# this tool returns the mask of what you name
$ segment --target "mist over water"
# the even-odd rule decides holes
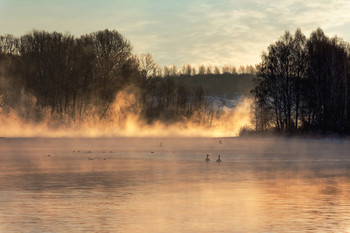
[[[171,123],[166,123],[161,121],[157,121],[150,123],[146,122],[140,115],[140,110],[137,105],[137,101],[133,93],[119,92],[111,108],[109,115],[108,120],[102,120],[97,117],[86,117],[83,121],[77,122],[61,117],[55,119],[48,113],[46,118],[35,121],[23,118],[13,111],[7,114],[0,114],[0,136],[5,137],[114,137],[118,136],[129,137],[159,137],[163,136],[188,137],[218,137],[237,136],[243,127],[249,127],[251,118],[250,108],[251,100],[247,98],[242,98],[236,107],[232,108],[217,109],[217,114],[212,114],[210,120],[207,113],[199,113],[188,119]]]
[[[346,140],[334,140],[328,139],[318,140],[267,138],[263,139],[231,138],[128,138],[26,138],[0,139],[0,182],[2,186],[0,193],[0,232],[87,232],[242,232],[348,232],[350,228],[349,220],[350,216],[349,194],[350,188],[350,143]],[[216,163],[217,155],[221,155],[222,163]],[[208,153],[211,162],[203,161]]]

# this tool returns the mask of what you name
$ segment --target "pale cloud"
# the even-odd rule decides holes
[[[324,29],[327,35],[333,36],[337,35],[350,42],[350,1],[346,0],[195,0],[133,0],[74,1],[62,0],[45,1],[33,0],[23,1],[0,0],[0,34],[10,33],[20,35],[34,28],[47,30],[68,31],[77,36],[106,28],[119,30],[133,45],[135,53],[151,52],[155,60],[161,65],[170,65],[174,64],[179,67],[183,64],[191,64],[195,65],[204,64],[218,65],[231,64],[235,65],[254,64],[259,62],[262,51],[277,40],[287,29],[293,32],[299,27],[307,37],[317,27]]]
[[[348,12],[350,12],[350,4],[346,1],[321,1],[317,2],[297,1],[249,1],[243,2],[233,1],[216,4],[208,4],[208,2],[202,4],[189,7],[187,11],[182,13],[188,22],[199,25],[197,33],[191,38],[197,46],[191,53],[195,53],[197,58],[194,62],[209,63],[213,63],[217,65],[229,63],[239,65],[259,62],[261,52],[271,43],[277,40],[285,30],[291,30],[293,33],[297,28],[301,28],[303,32],[307,35],[318,27],[322,27],[327,32],[334,36],[332,28],[339,27],[348,23],[350,18]],[[201,41],[201,43],[196,43],[196,41]],[[184,58],[187,54],[182,54]]]

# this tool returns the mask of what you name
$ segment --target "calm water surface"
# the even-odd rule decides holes
[[[219,139],[166,139],[152,138],[148,139],[120,138],[98,139],[4,139],[0,140],[0,232],[258,232],[350,232],[350,144],[348,140],[264,139],[254,139],[224,138],[220,144]],[[204,161],[207,153],[211,155],[209,164]],[[222,161],[219,165],[215,161],[220,153]]]

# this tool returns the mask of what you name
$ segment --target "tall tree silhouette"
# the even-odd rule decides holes
[[[263,115],[273,115],[268,120],[276,128],[280,130],[290,130],[294,128],[311,129],[315,130],[343,132],[349,130],[349,98],[348,94],[349,88],[349,45],[338,38],[329,39],[319,27],[317,30],[313,32],[308,41],[298,28],[293,37],[288,31],[275,43],[269,46],[267,52],[262,54],[262,61],[258,68],[258,74],[255,81],[256,85],[252,91],[255,101],[255,121],[259,129],[263,129],[266,127],[259,127],[269,125],[266,118],[262,118]]]

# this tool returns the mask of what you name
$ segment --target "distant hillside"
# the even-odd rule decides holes
[[[222,97],[231,98],[238,96],[245,95],[250,95],[250,92],[253,88],[253,78],[256,76],[253,74],[214,74],[210,75],[206,74],[207,75],[183,76],[185,75],[179,76],[175,76],[169,77],[186,86],[200,86],[204,89],[205,95],[218,96]]]

